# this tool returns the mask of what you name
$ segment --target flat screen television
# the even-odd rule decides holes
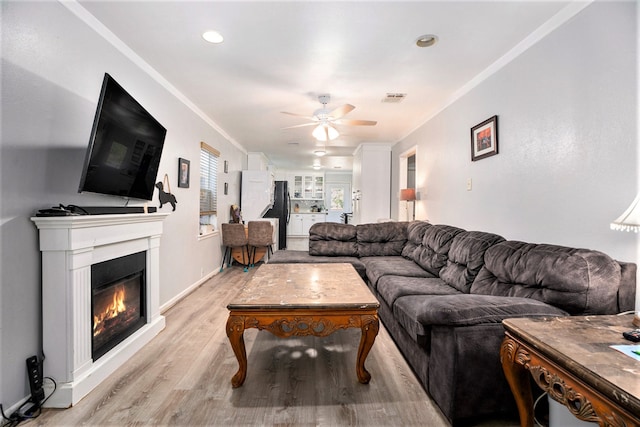
[[[166,133],[166,129],[153,117],[125,90],[107,73],[105,73],[86,156],[78,192],[90,192],[146,200],[152,200],[153,193]]]

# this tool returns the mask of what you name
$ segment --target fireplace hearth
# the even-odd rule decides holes
[[[72,406],[118,369],[138,351],[156,336],[165,327],[165,319],[160,313],[159,289],[160,283],[160,244],[165,213],[149,214],[89,215],[58,217],[31,217],[38,228],[40,249],[42,253],[42,317],[44,364],[44,374],[56,380],[57,388],[45,403],[46,407],[64,408]],[[46,390],[47,395],[53,390]]]

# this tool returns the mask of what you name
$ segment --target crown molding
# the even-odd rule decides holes
[[[212,119],[148,63],[143,59],[132,49],[112,32],[101,22],[75,0],[57,0],[66,8],[108,42],[132,62],[162,86],[228,141],[244,153],[247,153],[246,149],[238,142],[234,139]]]

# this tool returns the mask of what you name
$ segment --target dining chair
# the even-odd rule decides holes
[[[270,254],[273,254],[272,246],[273,244],[273,227],[270,221],[248,221],[248,244],[250,252],[250,265],[251,267],[255,266],[256,252],[258,248],[266,248],[265,258],[265,262],[267,262]]]
[[[227,267],[231,267],[233,259],[232,256],[232,250],[235,248],[241,248],[244,267],[244,272],[248,271],[248,265],[250,260],[247,234],[244,225],[241,223],[223,223],[221,228],[222,232],[222,245],[224,246],[225,250],[220,271],[222,273],[224,266],[226,260],[227,262]],[[245,250],[247,255],[247,259],[245,259]]]

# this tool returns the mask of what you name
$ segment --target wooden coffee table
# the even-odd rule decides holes
[[[243,336],[244,330],[248,328],[266,330],[279,337],[304,336],[309,335],[323,337],[341,329],[352,328],[361,328],[362,334],[357,354],[356,369],[358,380],[365,385],[372,377],[363,364],[376,338],[379,328],[377,310],[380,305],[351,264],[335,264],[263,264],[227,307],[230,312],[226,327],[227,335],[239,364],[239,369],[231,381],[233,387],[240,387],[245,380],[247,371],[247,359]]]

